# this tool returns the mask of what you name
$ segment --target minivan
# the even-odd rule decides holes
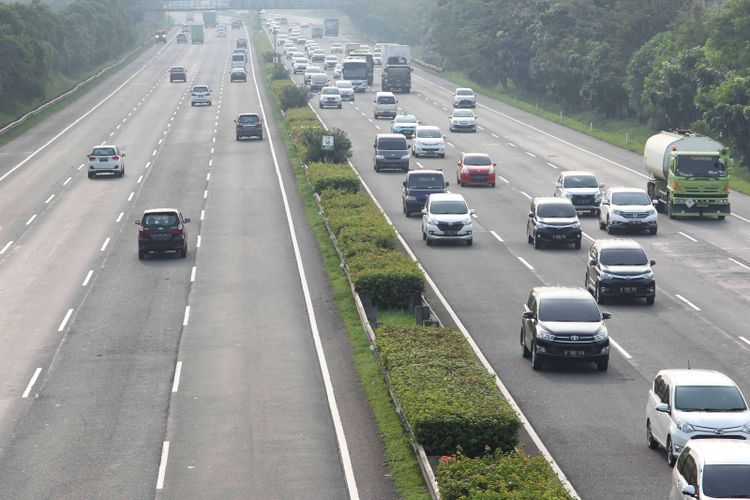
[[[427,199],[431,194],[440,193],[444,193],[449,184],[444,178],[443,172],[439,170],[415,170],[407,173],[405,180],[402,183],[402,202],[404,214],[409,217],[411,213],[420,212],[425,205]]]
[[[374,101],[375,105],[374,110],[374,119],[381,117],[395,118],[397,114],[397,104],[398,102],[393,93],[389,92],[377,92]]]
[[[405,172],[409,170],[409,146],[405,137],[401,134],[387,133],[381,133],[376,135],[374,143],[374,168],[376,172],[384,168],[399,169]]]
[[[247,59],[244,53],[236,53],[236,52],[232,54],[231,58],[231,62],[232,68],[239,67],[245,68]]]

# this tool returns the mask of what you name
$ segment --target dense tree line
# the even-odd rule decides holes
[[[136,23],[139,13],[132,8],[124,8],[118,0],[75,0],[60,10],[53,10],[38,0],[34,0],[28,5],[17,3],[0,5],[0,95],[4,96],[0,103],[0,112],[17,113],[31,103],[46,97],[45,90],[50,79],[62,75],[75,78],[120,55],[134,44]]]
[[[610,118],[636,118],[656,129],[692,128],[719,138],[732,145],[738,155],[750,159],[750,0],[416,0],[408,4],[397,0],[356,0],[349,13],[352,20],[367,31],[390,40],[422,45],[428,57],[447,69],[461,71],[480,84],[518,90],[527,96],[555,103],[568,112],[591,111]]]

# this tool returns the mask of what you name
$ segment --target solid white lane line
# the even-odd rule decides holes
[[[530,270],[533,271],[534,269],[534,267],[527,261],[523,258],[519,256],[516,258],[526,267]]]
[[[747,344],[750,345],[750,340],[749,340],[743,336],[739,336],[738,338]]]
[[[207,199],[208,194],[208,190],[204,190],[204,193],[203,198],[206,199]]]
[[[141,183],[143,179],[143,175],[140,175],[138,179],[137,178],[137,183],[139,184]]]
[[[185,307],[185,309],[183,321],[183,326],[187,326],[189,322],[190,308],[189,304],[188,306]]]
[[[730,257],[729,260],[743,268],[747,270],[750,270],[750,266],[748,266],[745,264],[735,259]]]
[[[25,225],[27,226],[31,224],[37,218],[37,214],[33,214],[26,222]]]
[[[698,240],[690,236],[683,232],[679,232],[677,233],[684,237],[693,242],[698,242]]]
[[[8,249],[14,242],[12,239],[11,241],[7,242],[0,251],[0,255],[4,254]]]
[[[582,232],[582,236],[589,240],[589,241],[593,242],[595,240],[591,236],[584,232]]]
[[[37,367],[31,379],[22,395],[22,398],[28,398],[29,394],[31,390],[42,370],[42,367]]]
[[[684,297],[676,293],[675,297],[676,297],[692,308],[696,311],[701,311],[701,309]]]
[[[51,194],[53,195],[50,195],[48,199],[43,203],[48,204],[49,204],[55,196],[55,194]]]
[[[72,180],[72,177],[68,177],[63,183],[62,185],[65,186]]]
[[[147,169],[150,167],[151,163],[152,162],[148,161],[145,166],[146,170]]]
[[[197,266],[193,266],[191,272],[190,281],[193,282],[195,281]]]
[[[83,287],[87,286],[92,276],[94,271],[93,270],[89,270],[84,280],[83,281],[81,286]]]
[[[517,146],[516,144],[509,142],[507,144],[512,147],[516,148]]]
[[[106,248],[110,241],[110,237],[107,237],[102,245],[100,249],[100,251],[104,251]]]
[[[555,165],[549,162],[546,163],[546,164],[551,167],[555,169],[557,169],[559,168]]]
[[[165,477],[166,468],[168,460],[169,448],[170,441],[164,441],[162,451],[160,463],[158,471],[157,483],[156,484],[156,489],[159,490],[163,489]]]
[[[502,181],[507,184],[510,184],[510,181],[509,181],[503,177],[499,175],[496,175],[496,177],[500,179]]]
[[[610,340],[610,344],[616,348],[626,359],[632,359],[632,356],[626,351],[611,337],[608,339]]]
[[[446,142],[447,145],[453,148],[455,148],[454,144],[450,143],[451,142]]]
[[[182,367],[182,361],[178,361],[176,364],[174,379],[172,389],[172,393],[174,393],[178,392],[179,385]]]
[[[124,216],[124,212],[121,212],[116,219],[116,222],[120,222]]]
[[[497,139],[501,139],[500,138],[497,134],[493,133],[492,132],[491,136]]]
[[[527,198],[527,199],[531,200],[534,198],[524,191],[519,191],[520,193],[521,194]]]
[[[201,246],[201,235],[199,234],[197,238],[195,240],[195,248],[200,248]]]
[[[493,229],[492,231],[491,229],[490,234],[494,237],[500,242],[504,242],[504,241]]]
[[[67,312],[59,326],[57,332],[62,332],[65,328],[67,324],[67,323],[71,316],[74,310],[73,308],[69,308]]]
[[[532,153],[527,151],[528,152],[524,152],[531,157],[536,157],[536,155]]]
[[[206,176],[206,181],[209,181],[210,179],[211,174],[209,171]]]
[[[205,210],[201,210],[200,219],[202,221],[204,220],[205,214]]]
[[[744,217],[738,215],[734,213],[729,214],[747,223],[750,223],[750,219],[748,219]]]
[[[486,129],[485,128],[481,126],[477,125],[477,129],[482,130]]]
[[[135,193],[133,192],[131,192],[127,200],[127,201],[131,201],[133,198]]]

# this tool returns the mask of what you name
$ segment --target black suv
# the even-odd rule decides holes
[[[234,122],[236,127],[236,140],[238,141],[243,138],[250,137],[256,137],[262,141],[263,135],[263,122],[260,116],[256,113],[241,113]]]
[[[587,291],[581,288],[561,287],[535,287],[531,292],[523,311],[520,338],[523,356],[531,359],[532,369],[537,370],[541,369],[543,360],[548,359],[595,362],[599,371],[607,371],[609,356],[609,339],[606,326],[602,320],[612,317],[608,312],[601,313],[595,301]]]
[[[243,38],[238,38],[236,41],[236,48],[239,49],[247,49],[248,45],[247,44],[247,40]]]
[[[655,299],[655,281],[651,266],[656,265],[654,260],[649,261],[642,247],[635,241],[628,239],[602,239],[595,241],[589,252],[589,259],[586,273],[585,286],[596,299],[599,304],[603,304],[606,297],[644,297],[647,304],[652,305]]]
[[[170,77],[170,83],[176,81],[180,81],[187,82],[187,74],[185,68],[181,66],[172,66],[169,71]]]
[[[134,221],[139,226],[138,243],[138,260],[143,260],[149,252],[156,252],[175,251],[182,259],[187,256],[188,236],[183,224],[190,222],[190,218],[183,218],[179,210],[170,208],[145,209],[142,219]]]
[[[402,202],[404,214],[408,217],[414,212],[421,212],[429,195],[435,193],[445,193],[445,189],[450,183],[444,180],[443,172],[439,170],[417,170],[408,172],[405,179],[402,183]]]
[[[538,197],[532,200],[527,223],[527,237],[528,243],[533,244],[535,248],[540,248],[543,242],[573,244],[576,249],[581,249],[582,232],[576,209],[568,198]]]

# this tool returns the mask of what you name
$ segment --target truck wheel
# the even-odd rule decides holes
[[[672,204],[671,199],[668,199],[666,205],[666,212],[667,214],[670,219],[674,219],[675,217],[673,213],[673,208]]]

